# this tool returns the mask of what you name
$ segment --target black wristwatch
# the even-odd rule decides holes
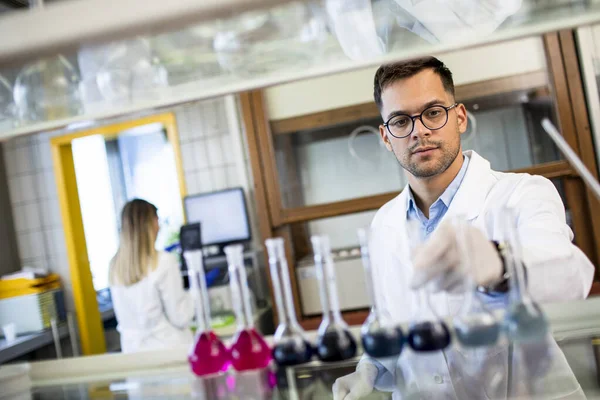
[[[496,241],[492,241],[492,243],[496,249],[501,260],[503,269],[501,279],[497,282],[493,284],[486,286],[478,286],[477,290],[482,293],[487,294],[498,294],[507,293],[509,289],[509,273],[507,267],[507,263],[505,255],[506,253],[506,246],[503,244]]]

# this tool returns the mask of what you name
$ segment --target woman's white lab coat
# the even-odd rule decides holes
[[[534,299],[541,303],[586,298],[593,279],[594,267],[584,254],[570,242],[574,236],[566,223],[564,206],[553,184],[543,177],[493,171],[488,161],[471,150],[464,155],[471,158],[465,177],[444,218],[464,215],[472,225],[481,229],[490,240],[500,240],[502,236],[502,210],[504,206],[515,207],[518,218],[518,228],[524,250],[530,291]],[[505,344],[479,350],[462,350],[453,345],[451,350],[416,356],[409,350],[404,351],[398,360],[379,360],[388,372],[379,375],[378,384],[384,386],[383,382],[392,379],[400,380],[402,374],[407,385],[415,385],[429,392],[432,398],[467,399],[488,399],[505,398],[507,393],[525,395],[537,381],[535,392],[544,399],[563,398],[585,398],[564,356],[554,340],[548,337],[548,346],[524,348],[518,347],[510,348]],[[371,252],[378,269],[376,280],[377,295],[394,322],[408,322],[415,307],[415,298],[408,286],[412,272],[406,258],[405,226],[407,213],[407,187],[402,193],[379,210],[373,221],[374,234],[380,235],[377,247]],[[432,296],[431,303],[439,316],[450,316],[457,313],[464,296],[441,293]],[[541,365],[548,370],[542,383],[524,374],[524,358],[532,362],[533,367]],[[499,308],[505,305],[505,295],[491,301]],[[512,380],[507,378],[510,372]]]
[[[111,294],[115,313],[118,323],[117,329],[121,338],[121,350],[126,353],[154,349],[162,349],[182,345],[192,345],[193,337],[189,326],[194,316],[194,308],[191,294],[184,290],[178,261],[175,255],[164,252],[159,252],[157,267],[147,276],[137,283],[128,287],[122,286],[111,286]]]

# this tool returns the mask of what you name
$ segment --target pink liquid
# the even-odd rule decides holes
[[[238,332],[230,349],[231,362],[236,370],[240,371],[265,368],[271,360],[271,350],[260,334],[253,329],[246,329]]]
[[[203,376],[213,374],[227,370],[230,364],[230,360],[229,353],[224,345],[216,335],[211,331],[203,332],[197,335],[195,343],[188,357],[188,360],[194,373],[199,376]]]

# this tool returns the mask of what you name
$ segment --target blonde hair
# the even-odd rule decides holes
[[[156,267],[158,255],[155,248],[156,234],[154,226],[154,220],[157,216],[157,208],[149,202],[139,199],[135,199],[128,202],[123,208],[121,216],[121,226],[119,247],[110,264],[109,279],[111,285],[118,285],[131,286],[144,278]]]

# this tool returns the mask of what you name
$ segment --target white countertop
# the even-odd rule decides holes
[[[170,371],[189,371],[187,360],[188,346],[181,346],[168,349],[128,354],[118,353],[36,362],[31,363],[31,378],[34,386],[87,381],[91,379],[111,379],[120,377],[145,376]],[[589,300],[547,305],[543,307],[548,317],[554,337],[559,342],[589,337],[600,336],[600,297]],[[360,326],[354,326],[349,329],[357,338],[360,333]],[[317,338],[317,331],[308,331],[307,335],[312,342]],[[272,344],[272,336],[266,336],[267,343]],[[226,345],[230,340],[224,339]]]

